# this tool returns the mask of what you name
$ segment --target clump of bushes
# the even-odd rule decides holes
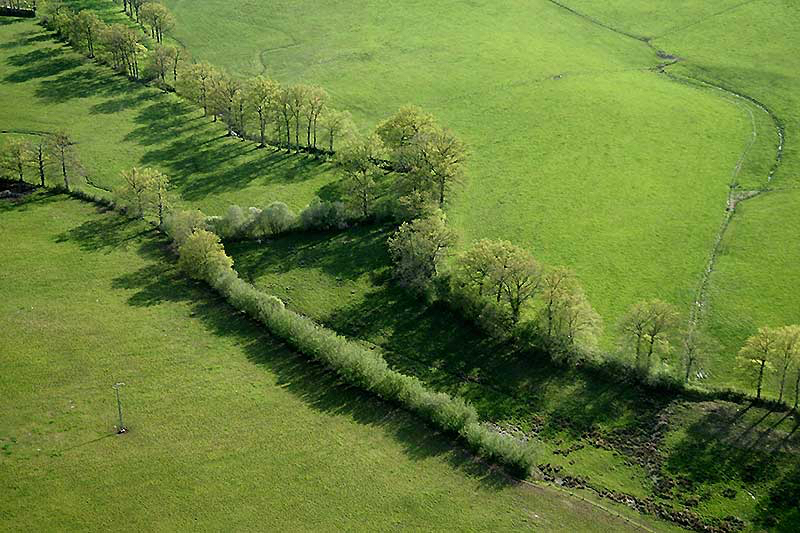
[[[350,220],[345,204],[341,202],[331,202],[323,201],[318,198],[314,198],[310,204],[301,212],[299,217],[300,225],[304,230],[320,230],[325,231],[335,229],[346,229]]]
[[[324,363],[349,383],[400,405],[422,417],[435,426],[462,437],[473,450],[490,460],[505,466],[516,475],[526,477],[535,464],[532,448],[512,438],[498,434],[480,423],[476,410],[462,399],[427,389],[418,378],[405,375],[391,369],[380,354],[319,325],[307,317],[286,309],[282,301],[275,297],[262,292],[240,278],[232,268],[233,262],[226,254],[218,236],[196,225],[197,213],[176,212],[171,215],[167,225],[174,235],[182,239],[178,246],[180,267],[191,277],[205,281],[222,294],[232,306],[265,325],[272,334],[286,342],[297,351]],[[189,236],[185,235],[186,228],[195,227]]]

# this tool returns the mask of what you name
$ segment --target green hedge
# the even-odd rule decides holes
[[[479,422],[476,410],[463,399],[427,389],[419,379],[392,370],[380,354],[319,325],[307,317],[287,309],[280,299],[262,292],[240,278],[233,268],[221,267],[209,275],[207,282],[225,297],[232,306],[265,325],[272,335],[283,340],[297,351],[323,363],[334,371],[346,382],[400,405],[442,430],[461,436],[472,450],[489,460],[502,465],[516,476],[527,477],[534,465],[534,454],[531,447],[508,436],[501,435]]]

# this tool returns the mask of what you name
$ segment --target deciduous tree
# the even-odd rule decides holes
[[[157,43],[163,43],[163,38],[164,32],[168,31],[174,27],[174,18],[166,6],[157,2],[147,2],[141,5],[140,12],[140,17],[142,22],[150,27],[151,38],[156,39]]]
[[[776,330],[768,327],[761,327],[757,333],[748,338],[739,353],[739,368],[745,376],[755,384],[757,393],[757,399],[761,398],[762,390],[765,374],[774,370],[774,359],[779,346],[779,336]]]
[[[432,279],[437,275],[440,262],[448,248],[455,243],[455,235],[447,226],[443,212],[438,212],[425,218],[403,223],[397,231],[388,241],[389,251],[394,264],[395,275],[402,284],[418,290],[422,290],[428,287]]]
[[[62,131],[49,135],[47,139],[47,152],[49,159],[55,162],[60,168],[66,190],[70,192],[71,188],[70,176],[75,173],[81,173],[82,169],[75,148],[75,143],[68,134]]]
[[[678,321],[678,314],[671,305],[659,299],[635,303],[622,318],[619,327],[625,340],[632,341],[635,347],[635,360],[637,368],[647,371],[651,369],[652,355],[657,351],[668,352],[670,347],[669,336],[673,333]]]
[[[337,160],[346,177],[351,201],[358,211],[361,217],[368,218],[371,214],[374,197],[375,178],[381,173],[375,162],[382,154],[382,142],[376,134],[368,138],[358,140],[348,145],[337,154]]]
[[[781,327],[777,331],[777,353],[776,360],[780,374],[780,383],[779,402],[783,401],[786,383],[790,368],[800,364],[800,325],[790,325]]]
[[[5,174],[9,176],[14,176],[20,182],[24,181],[24,175],[26,167],[30,165],[33,155],[30,143],[22,139],[12,139],[1,145],[2,151],[0,154],[0,170]]]
[[[256,115],[259,126],[260,148],[266,147],[266,134],[267,126],[275,119],[276,105],[280,92],[280,87],[278,83],[273,80],[260,76],[251,80],[248,84],[247,94],[249,99],[250,105]]]

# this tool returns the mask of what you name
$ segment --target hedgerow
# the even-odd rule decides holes
[[[179,263],[191,276],[201,278],[223,295],[231,305],[265,326],[271,334],[281,339],[299,352],[323,363],[334,371],[346,382],[406,408],[444,431],[461,436],[472,450],[491,461],[505,466],[510,472],[522,477],[528,476],[535,463],[532,448],[508,436],[500,435],[480,423],[476,410],[463,399],[427,389],[419,379],[392,370],[380,353],[350,340],[285,307],[280,299],[262,292],[240,278],[232,266],[232,260],[219,258],[225,254],[217,239],[209,239],[209,232],[198,228],[179,248],[181,256]],[[208,254],[205,258],[197,257],[204,251]],[[185,218],[178,214],[177,220]]]

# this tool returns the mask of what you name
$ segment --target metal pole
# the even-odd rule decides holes
[[[116,383],[112,386],[115,390],[118,409],[119,424],[117,433],[121,434],[127,432],[123,422],[123,418],[121,404],[120,395],[119,391],[120,387],[125,385],[124,383],[120,382]]]

